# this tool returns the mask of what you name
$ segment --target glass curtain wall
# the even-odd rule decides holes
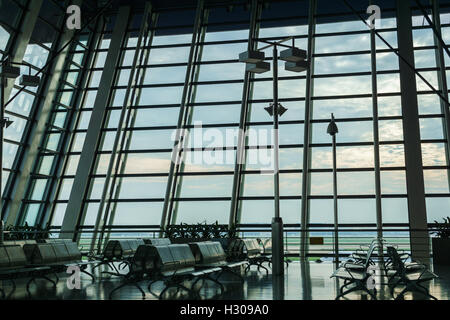
[[[280,62],[279,96],[281,104],[289,110],[279,119],[281,214],[286,224],[299,228],[303,201],[308,201],[309,235],[331,237],[329,230],[334,224],[331,138],[326,131],[331,114],[335,116],[339,130],[337,137],[338,219],[340,226],[341,251],[350,250],[354,236],[370,239],[376,235],[376,226],[383,227],[384,236],[397,236],[408,246],[408,213],[400,89],[399,58],[377,37],[372,45],[370,30],[345,5],[328,7],[325,0],[318,0],[314,19],[312,63],[314,69],[310,80],[305,73],[297,74],[285,70]],[[247,50],[252,7],[240,3],[232,7],[205,7],[199,40],[193,44],[199,59],[194,64],[194,77],[185,83],[196,13],[194,9],[155,11],[146,49],[150,50],[148,63],[135,66],[146,70],[143,84],[138,86],[141,98],[133,107],[136,111],[136,119],[130,128],[130,143],[120,152],[126,154],[126,161],[120,175],[120,191],[112,201],[116,205],[112,226],[158,226],[161,222],[174,141],[184,86],[188,86],[192,94],[187,106],[190,115],[184,128],[188,130],[187,144],[183,148],[184,162],[175,173],[177,184],[173,192],[170,223],[228,223],[229,219],[245,69],[245,64],[237,62],[239,53]],[[241,225],[268,225],[273,215],[273,176],[263,171],[271,168],[272,120],[264,109],[272,100],[272,72],[256,75],[251,81],[252,92],[247,123],[246,157],[238,208]],[[428,222],[433,222],[450,203],[444,114],[438,97],[418,79],[418,96]],[[58,166],[62,166],[64,174],[54,182],[54,189],[44,200],[52,204],[40,214],[48,217],[54,226],[61,225],[101,74],[112,27],[102,30],[102,40],[94,51],[96,64],[88,69],[89,85],[82,89],[82,98],[75,108],[69,146]],[[84,203],[86,213],[85,226],[92,226],[96,221],[114,141],[132,67],[141,20],[137,14],[130,16],[127,41],[122,47],[122,59],[116,70],[116,79],[107,118],[102,125],[102,140],[97,151],[95,171],[91,174],[89,191]],[[259,3],[261,14],[257,21],[258,40],[278,40],[294,35],[297,48],[308,49],[309,0],[288,2]],[[416,69],[437,88],[439,70],[433,32],[419,11],[414,11],[412,19]],[[392,47],[397,48],[396,1],[386,1],[377,31]],[[305,123],[306,85],[308,80],[313,85],[310,122]],[[40,177],[30,184],[30,200],[40,200],[40,181],[49,177]],[[450,26],[449,14],[440,14],[442,35],[447,43]],[[30,209],[23,221],[36,221],[36,209]],[[450,59],[444,52],[447,82],[450,74]],[[380,171],[375,168],[375,157],[379,153]],[[83,51],[80,46],[73,51],[73,59]],[[308,174],[309,185],[303,186],[303,174]],[[381,197],[381,210],[377,211],[376,197]],[[310,129],[311,137],[304,137],[305,125]],[[271,49],[265,51],[268,63],[272,58]],[[366,7],[355,4],[357,10],[364,14]],[[59,106],[54,115],[67,112]],[[68,68],[66,80],[75,75]],[[380,193],[375,188],[379,173]],[[310,254],[317,253],[316,248],[310,247]],[[376,78],[376,93],[371,80]],[[301,199],[305,187],[307,199]],[[302,168],[305,158],[309,168]],[[373,105],[375,100],[378,106],[376,114]],[[303,149],[308,138],[309,149]],[[50,130],[48,136],[59,133]]]

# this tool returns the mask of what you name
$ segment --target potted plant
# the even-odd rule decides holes
[[[448,218],[443,218],[444,222],[442,223],[435,221],[436,231],[431,233],[437,236],[432,238],[433,260],[433,264],[444,265],[450,265],[450,217],[446,217]]]
[[[17,240],[35,240],[38,242],[42,242],[46,239],[48,239],[50,234],[49,229],[50,231],[50,225],[48,224],[43,229],[38,226],[29,226],[26,222],[24,226],[7,226],[3,229],[8,232],[4,234],[4,241]]]
[[[169,225],[165,228],[164,233],[165,237],[169,238],[172,243],[184,243],[204,241],[219,241],[225,249],[228,246],[229,240],[236,237],[236,228],[233,224],[230,228],[226,225],[220,225],[217,221],[213,224],[210,225],[205,222],[194,224],[188,224],[182,223],[178,225]]]

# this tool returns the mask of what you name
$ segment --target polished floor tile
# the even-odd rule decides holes
[[[334,264],[329,261],[320,263],[312,262],[303,262],[293,261],[286,270],[284,278],[274,277],[264,271],[258,271],[254,266],[244,277],[246,281],[242,284],[231,277],[222,277],[226,289],[224,295],[219,295],[220,291],[214,283],[207,282],[201,292],[202,299],[258,300],[330,300],[335,299],[338,289],[342,283],[330,276],[335,268]],[[44,280],[36,280],[31,286],[32,299],[68,300],[73,299],[80,300],[107,300],[110,292],[121,283],[121,278],[105,275],[101,276],[97,271],[97,281],[93,284],[86,275],[82,275],[81,289],[67,289],[67,275],[61,274],[56,289],[48,282]],[[430,293],[442,301],[450,298],[450,267],[439,266],[432,269],[440,277],[429,283]],[[127,286],[114,293],[113,299],[130,300],[142,300],[141,292],[132,286]],[[10,299],[29,299],[25,289],[26,281],[20,279],[17,283],[17,289]],[[343,299],[352,300],[367,300],[371,298],[362,292],[355,292],[348,295]],[[382,300],[393,299],[389,292],[384,286],[379,286],[377,298]],[[180,299],[189,298],[185,293],[171,290],[165,298]],[[145,300],[155,300],[156,298],[147,291],[148,280],[140,283],[146,294]],[[405,300],[418,299],[424,299],[423,295],[407,293]],[[8,281],[3,281],[3,287],[8,295],[11,290],[11,286]],[[153,286],[154,292],[160,292],[163,287],[161,283],[157,283]]]

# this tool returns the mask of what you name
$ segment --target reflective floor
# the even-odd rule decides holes
[[[290,300],[331,300],[336,297],[338,289],[343,283],[329,277],[334,272],[335,266],[330,260],[321,263],[311,262],[303,262],[293,261],[286,270],[284,279],[273,279],[271,274],[266,275],[265,271],[258,271],[255,266],[244,276],[245,282],[242,284],[231,277],[222,277],[226,291],[223,295],[219,295],[220,291],[214,283],[206,282],[201,292],[202,299],[273,300],[285,299]],[[29,286],[33,299],[66,299],[89,300],[108,299],[109,293],[122,282],[120,278],[104,275],[93,284],[88,276],[81,274],[81,289],[67,289],[67,275],[61,274],[55,290],[49,281],[37,280]],[[440,300],[448,300],[450,296],[450,266],[433,267],[433,271],[440,277],[429,283],[430,293]],[[142,300],[141,293],[135,287],[127,286],[114,293],[113,299],[132,300]],[[17,289],[10,299],[29,299],[25,290],[26,281],[20,280],[17,284]],[[362,292],[353,292],[343,298],[349,300],[368,300],[371,298]],[[377,298],[385,301],[393,298],[385,286],[379,286]],[[185,294],[169,290],[168,294],[163,298],[181,299],[189,297]],[[423,295],[409,293],[405,295],[405,300],[418,299],[424,299]],[[146,293],[146,300],[157,299],[147,291],[148,281],[141,283]],[[3,286],[7,295],[11,290],[11,285],[5,280]],[[161,283],[157,283],[152,287],[157,294],[163,288]],[[401,286],[396,291],[401,291]],[[190,283],[185,284],[189,287]]]

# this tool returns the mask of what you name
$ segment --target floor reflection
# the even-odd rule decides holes
[[[223,280],[226,291],[222,296],[218,296],[218,288],[212,283],[207,283],[202,291],[203,299],[259,300],[334,300],[341,284],[337,279],[329,278],[335,268],[335,264],[331,260],[320,263],[305,261],[293,261],[287,269],[284,276],[274,277],[263,270],[252,269],[244,276],[245,283],[238,282],[232,277],[224,277]],[[63,274],[56,288],[46,281],[37,280],[31,287],[32,297],[40,299],[65,300],[75,299],[89,300],[108,299],[109,292],[120,283],[120,279],[113,278],[105,278],[92,284],[89,278],[83,276],[81,290],[69,290],[66,285],[66,279]],[[431,266],[439,278],[429,283],[430,293],[441,300],[448,300],[450,296],[450,266]],[[141,293],[135,288],[131,286],[122,289],[114,294],[114,299],[120,299],[127,300],[131,299],[142,300]],[[19,279],[16,292],[12,295],[11,299],[28,299],[25,288],[26,282]],[[364,300],[371,298],[360,292],[355,292],[348,295],[343,299],[350,300]],[[378,291],[377,299],[392,299],[389,290],[381,286]],[[404,299],[424,299],[421,295],[408,293]],[[3,285],[8,295],[12,286],[5,280]],[[185,298],[182,293],[176,293],[170,298],[181,299]],[[146,299],[151,300],[157,299],[147,292]],[[162,284],[156,284],[155,291],[162,290]],[[148,283],[143,282],[141,287],[146,288]]]

